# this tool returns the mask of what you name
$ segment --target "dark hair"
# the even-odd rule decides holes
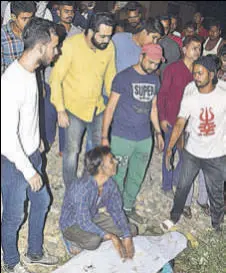
[[[98,169],[101,164],[103,161],[104,156],[106,156],[111,153],[111,149],[107,146],[98,146],[85,154],[85,167],[89,174],[93,176],[97,174],[98,174]]]
[[[146,30],[148,34],[151,33],[158,33],[162,36],[164,36],[164,28],[162,24],[159,19],[155,18],[150,18],[152,17],[148,18],[144,23],[144,27],[142,28]]]
[[[202,42],[201,38],[197,35],[195,35],[186,37],[185,38],[183,42],[183,47],[189,46],[188,45],[192,42],[197,42],[202,43]]]
[[[216,64],[216,70],[218,71],[221,67],[221,62],[219,57],[213,54],[208,54],[207,56],[212,58]]]
[[[195,28],[195,26],[193,22],[191,21],[190,21],[185,24],[183,29],[192,28],[196,29]]]
[[[156,17],[158,18],[156,19],[159,19],[161,21],[167,21],[165,20],[171,21],[170,18],[170,16],[168,15],[160,15]]]
[[[99,30],[99,26],[102,24],[113,27],[113,28],[115,27],[115,23],[113,17],[113,15],[109,12],[98,12],[94,14],[93,14],[90,19],[88,25],[87,29],[85,31],[85,35],[87,35],[89,30],[90,29],[94,31],[94,32],[98,32]]]
[[[211,27],[215,26],[220,29],[221,29],[221,26],[220,21],[219,21],[215,19],[211,20],[208,24],[208,29],[209,31]]]
[[[36,44],[41,43],[45,44],[51,41],[51,34],[56,35],[57,35],[56,31],[57,25],[53,22],[41,18],[33,17],[28,23],[25,27],[22,35],[24,43],[24,49],[32,49]]]
[[[125,7],[126,10],[129,11],[135,11],[137,10],[140,14],[142,10],[142,6],[139,2],[135,1],[129,1]]]
[[[57,1],[57,4],[60,6],[71,6],[75,7],[75,1]]]
[[[10,5],[11,13],[12,14],[14,14],[17,18],[19,14],[23,12],[34,13],[36,12],[36,5],[34,1],[11,1]]]
[[[178,15],[174,14],[169,14],[168,16],[171,20],[173,18],[177,20],[178,22]]]
[[[220,57],[226,54],[226,44],[225,44],[222,46],[221,47],[219,51],[218,56]]]

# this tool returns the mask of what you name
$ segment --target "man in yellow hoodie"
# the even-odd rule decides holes
[[[114,46],[111,40],[114,26],[114,22],[111,15],[105,12],[101,12],[92,16],[89,26],[84,33],[73,36],[65,41],[62,50],[62,54],[53,69],[50,77],[51,95],[51,101],[55,106],[58,113],[58,120],[59,126],[66,128],[65,133],[65,150],[63,156],[63,177],[66,188],[75,180],[76,176],[78,161],[78,155],[80,150],[82,137],[86,129],[92,126],[92,142],[94,147],[101,143],[101,131],[103,115],[105,108],[102,93],[102,88],[105,84],[106,93],[110,95],[112,81],[116,73],[115,62],[115,51]]]

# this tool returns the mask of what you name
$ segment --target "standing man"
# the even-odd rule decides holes
[[[48,142],[48,146],[51,146],[55,140],[57,124],[57,114],[56,110],[54,106],[50,101],[51,92],[49,84],[49,79],[52,68],[52,65],[45,69],[45,97],[44,102],[45,112],[44,110],[45,116],[45,133],[46,141]],[[72,22],[74,15],[74,2],[70,1],[59,1],[58,6],[57,13],[59,17],[59,24],[65,27],[68,38],[74,35],[81,33],[81,30],[73,25]],[[59,155],[62,156],[63,154],[65,142],[65,135],[64,128],[59,127]]]
[[[13,1],[9,4],[11,4],[11,20],[5,25],[1,29],[1,76],[10,64],[21,56],[24,50],[24,44],[22,38],[22,32],[24,28],[29,21],[35,14],[36,8],[34,1]]]
[[[119,159],[119,165],[117,174],[114,178],[118,185],[123,197],[123,201],[124,209],[128,217],[139,223],[143,223],[142,217],[138,215],[134,209],[136,198],[142,184],[150,157],[153,142],[150,123],[151,118],[157,137],[157,141],[159,150],[163,150],[164,144],[161,132],[158,118],[157,101],[157,95],[160,85],[158,76],[154,72],[158,67],[160,63],[164,59],[162,56],[162,48],[156,44],[147,44],[142,49],[142,53],[140,57],[139,63],[117,74],[113,82],[111,95],[106,109],[104,115],[102,134],[102,145],[109,145],[108,138],[109,128],[113,119],[111,145],[113,154]]]
[[[170,20],[169,16],[160,16],[159,19],[163,26],[165,35],[163,36],[159,42],[159,43],[163,49],[164,53],[164,56],[166,60],[166,62],[161,64],[160,68],[161,78],[162,79],[165,68],[172,63],[175,62],[180,59],[180,54],[181,56],[180,49],[177,43],[171,39],[170,39],[168,35],[170,30]]]
[[[221,36],[221,31],[220,22],[216,21],[212,21],[209,25],[209,28],[208,37],[203,46],[203,56],[212,55],[216,55],[218,54],[221,47],[225,42]]]
[[[178,20],[176,15],[170,15],[170,27],[169,36],[168,34],[169,38],[170,38],[176,42],[180,48],[180,50],[183,46],[182,39],[181,40],[181,35],[180,33],[175,31],[177,27],[177,22]]]
[[[192,69],[193,71],[193,63],[200,57],[201,51],[201,39],[197,36],[190,36],[185,39],[183,43],[183,59],[169,65],[164,72],[163,80],[158,97],[158,102],[159,116],[161,127],[164,133],[165,146],[163,155],[162,166],[162,188],[164,193],[173,197],[173,185],[177,185],[180,177],[179,177],[182,161],[183,135],[173,148],[173,155],[177,151],[179,155],[179,161],[175,169],[169,171],[166,166],[165,158],[166,158],[167,149],[172,132],[174,126],[179,112],[181,102],[184,92],[185,87],[193,80]],[[207,201],[208,199],[204,179],[199,179],[199,194],[198,203],[201,207],[205,207],[207,212],[208,206]],[[193,194],[193,186],[187,199],[184,211],[184,216],[190,218],[192,217],[191,206]]]
[[[116,54],[116,62],[117,72],[120,72],[125,69],[129,67],[138,63],[142,49],[143,45],[150,43],[157,44],[160,39],[164,34],[164,29],[161,23],[158,19],[150,18],[145,21],[142,27],[138,32],[133,34],[131,33],[116,33],[113,37],[113,41],[115,46]]]
[[[172,155],[172,149],[180,136],[187,122],[189,127],[189,136],[183,152],[182,165],[179,183],[175,195],[173,207],[170,214],[171,221],[167,220],[161,226],[166,229],[178,222],[183,211],[186,199],[194,179],[198,172],[202,169],[205,177],[206,185],[210,203],[211,218],[213,227],[217,232],[221,231],[221,227],[224,217],[224,182],[226,178],[226,145],[225,141],[226,127],[226,92],[217,86],[216,64],[212,57],[201,57],[195,62],[193,70],[194,82],[190,83],[186,89],[189,88],[190,92],[183,97],[179,114],[173,130],[167,150],[166,159],[167,166],[169,166],[169,161]]]
[[[199,35],[204,41],[208,36],[208,32],[207,29],[204,28],[203,25],[204,18],[200,12],[196,12],[194,15],[193,20],[195,24],[195,34]]]
[[[65,41],[62,48],[62,54],[56,63],[53,69],[50,77],[51,95],[51,101],[55,106],[58,113],[58,122],[59,126],[66,128],[65,133],[65,149],[63,155],[63,174],[64,182],[67,188],[75,179],[77,170],[78,160],[82,137],[86,128],[92,126],[92,141],[93,147],[98,146],[101,141],[101,131],[103,115],[105,108],[102,95],[102,86],[105,84],[107,94],[110,95],[112,81],[116,73],[115,64],[115,55],[114,46],[111,40],[114,24],[110,13],[98,13],[91,18],[90,26],[84,33],[73,36]]]
[[[23,273],[28,272],[20,263],[20,258],[17,246],[18,232],[24,218],[24,203],[28,195],[31,204],[30,208],[29,221],[28,250],[24,257],[24,261],[30,264],[49,265],[53,265],[57,263],[57,258],[45,254],[42,249],[43,243],[43,232],[46,215],[50,201],[49,195],[45,185],[43,185],[41,169],[42,161],[39,150],[40,140],[39,130],[38,91],[35,70],[41,65],[48,65],[57,53],[58,37],[56,34],[54,24],[46,20],[34,18],[26,26],[23,33],[23,41],[25,46],[25,50],[21,58],[10,65],[2,77],[1,92],[2,103],[1,106],[1,161],[2,165],[1,184],[3,205],[2,226],[2,240],[3,258],[6,272],[10,272]]]
[[[86,154],[85,162],[87,172],[84,176],[69,187],[65,194],[60,220],[60,225],[66,245],[70,253],[76,255],[84,249],[93,250],[98,248],[103,240],[111,240],[114,246],[122,258],[132,258],[134,254],[134,249],[132,237],[136,235],[137,231],[135,226],[129,224],[122,208],[122,199],[118,188],[112,177],[116,173],[117,165],[117,161],[111,153],[110,148],[98,146]],[[107,209],[108,215],[104,213],[98,213],[99,209],[104,207]],[[122,254],[126,253],[126,257]]]
[[[162,129],[164,133],[165,147],[163,155],[162,166],[162,188],[165,193],[169,192],[172,193],[173,188],[173,184],[177,185],[179,177],[179,171],[181,163],[180,159],[175,171],[167,171],[165,163],[165,159],[167,148],[172,132],[174,126],[179,112],[180,106],[184,91],[184,89],[193,79],[192,71],[193,69],[193,62],[199,58],[201,53],[201,41],[197,36],[192,36],[186,38],[183,43],[183,53],[184,57],[180,60],[169,65],[165,70],[163,74],[163,78],[161,87],[158,96],[158,100],[159,118]],[[180,156],[179,157],[181,160],[181,149],[182,148],[178,149],[176,144],[173,149],[174,154],[177,150]]]
[[[183,42],[185,38],[189,36],[194,36],[195,32],[195,30],[194,23],[192,21],[188,21],[190,22],[187,22],[184,26],[182,34],[182,40]]]

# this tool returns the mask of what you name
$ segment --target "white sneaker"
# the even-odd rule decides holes
[[[46,252],[44,252],[42,257],[31,257],[26,254],[22,255],[23,259],[23,261],[25,264],[34,265],[51,266],[56,265],[58,262],[58,258],[49,254]]]
[[[11,273],[32,273],[29,271],[27,271],[21,263],[19,263],[12,269],[8,268],[7,266],[3,266],[3,270],[5,270],[2,272]]]

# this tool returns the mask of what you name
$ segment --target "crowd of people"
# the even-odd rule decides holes
[[[169,217],[160,227],[165,231],[176,225],[181,216],[192,218],[191,206],[193,197],[194,179],[198,174],[199,192],[197,203],[207,216],[211,218],[212,228],[221,233],[224,216],[224,183],[226,176],[226,44],[221,35],[221,26],[219,20],[212,20],[206,30],[203,25],[203,15],[199,12],[195,13],[191,21],[185,24],[181,34],[178,30],[178,16],[171,14],[145,19],[142,15],[142,7],[138,2],[129,1],[125,8],[127,17],[124,21],[118,18],[122,7],[116,3],[111,11],[99,12],[95,10],[96,1],[81,1],[77,9],[73,1],[1,1],[2,8],[1,19],[1,145],[2,234],[2,246],[5,272],[29,273],[24,264],[57,265],[58,259],[43,250],[43,231],[50,204],[50,197],[47,187],[42,166],[42,156],[50,150],[59,130],[59,153],[63,161],[63,182],[66,187],[59,224],[67,251],[73,256],[85,249],[94,250],[105,240],[111,240],[120,257],[131,259],[134,255],[133,237],[140,232],[130,220],[142,225],[146,220],[135,211],[136,199],[142,185],[155,142],[162,155],[162,192],[175,200]],[[24,220],[24,203],[28,196],[30,203],[28,245],[27,251],[21,259],[18,249],[18,232]],[[87,132],[84,172],[81,178],[77,176],[78,160],[85,132]],[[174,154],[178,153],[178,162],[175,167]]]

